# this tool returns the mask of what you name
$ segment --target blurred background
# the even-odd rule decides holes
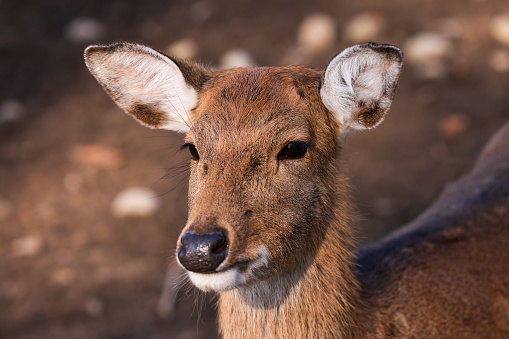
[[[177,296],[176,311],[171,313],[171,295],[160,299],[161,293],[171,293],[175,278],[164,279],[177,237],[186,219],[186,187],[188,154],[176,152],[184,138],[171,132],[144,129],[118,109],[86,70],[82,58],[83,49],[90,43],[122,40],[142,43],[183,58],[190,58],[210,66],[271,65],[303,64],[323,69],[330,58],[351,44],[368,41],[400,45],[406,56],[406,64],[390,115],[378,129],[349,137],[340,166],[348,168],[354,189],[352,193],[359,208],[358,243],[369,243],[413,219],[435,199],[444,186],[470,169],[484,143],[509,117],[509,3],[505,0],[388,0],[384,1],[280,0],[167,0],[163,1],[79,0],[14,1],[0,0],[0,338],[216,338],[213,296],[201,295],[186,283]]]

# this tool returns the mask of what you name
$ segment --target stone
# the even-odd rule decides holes
[[[376,12],[366,12],[357,15],[350,20],[346,25],[344,32],[345,39],[353,43],[360,43],[379,40],[386,26],[386,21],[385,17],[381,14]]]
[[[453,51],[453,46],[449,39],[442,35],[437,33],[425,32],[414,36],[407,40],[404,45],[405,59],[410,63],[419,63],[440,60],[451,56]]]
[[[93,296],[94,297],[89,297],[85,300],[85,304],[84,306],[86,311],[89,315],[93,317],[97,317],[101,316],[104,312],[104,303],[100,298]]]
[[[90,144],[92,145],[75,146],[71,154],[71,159],[78,163],[79,163],[95,167],[101,169],[112,170],[117,169],[122,166],[124,161],[122,153],[119,149],[101,144]]]
[[[463,36],[465,31],[463,23],[458,19],[453,17],[442,18],[438,23],[438,27],[443,35],[450,38],[455,38],[459,39]]]
[[[438,131],[440,135],[443,139],[450,140],[455,138],[464,133],[468,128],[470,124],[469,118],[465,114],[461,113],[452,113],[441,119],[438,124]]]
[[[496,71],[501,73],[509,71],[509,51],[505,50],[495,50],[491,55],[489,61],[490,66]]]
[[[153,215],[159,206],[159,202],[156,193],[148,189],[141,187],[130,187],[120,192],[114,199],[111,206],[111,210],[113,215],[118,218],[131,217],[147,217]]]
[[[68,286],[72,284],[76,279],[76,275],[74,271],[72,269],[68,268],[58,268],[53,271],[50,276],[50,279],[53,284],[63,286]]]
[[[446,61],[453,56],[453,45],[449,38],[437,33],[429,32],[423,32],[408,39],[403,46],[403,50],[405,54],[405,58],[408,63],[413,66],[419,76],[428,79],[438,79],[447,76],[448,70],[446,63]]]
[[[106,30],[105,26],[99,21],[95,19],[86,17],[78,17],[69,22],[66,26],[64,30],[65,36],[69,41],[76,43],[88,43],[97,42],[104,38]]]
[[[193,59],[197,57],[199,53],[199,47],[196,41],[192,39],[182,39],[177,41],[176,41],[171,44],[167,47],[166,52],[171,56],[181,59]]]
[[[38,255],[42,251],[43,245],[43,241],[41,237],[34,235],[29,235],[13,240],[11,244],[12,252],[14,257],[32,257]]]
[[[330,50],[335,44],[337,39],[336,28],[336,23],[333,17],[327,14],[319,13],[307,15],[302,21],[298,29],[297,42],[299,47],[303,49],[306,53],[313,54],[317,54]]]
[[[445,78],[449,73],[448,69],[444,62],[440,60],[434,60],[436,61],[431,61],[423,63],[414,64],[414,68],[418,76],[424,79],[428,79],[432,80],[441,79]]]
[[[509,46],[509,13],[506,13],[497,15],[491,19],[489,27],[492,37],[496,39],[500,43],[505,44],[503,45]]]
[[[83,182],[83,179],[81,175],[77,173],[71,172],[72,173],[67,173],[64,178],[64,185],[66,189],[69,193],[75,194],[79,192]]]
[[[11,122],[21,119],[25,113],[26,110],[24,105],[18,101],[10,99],[5,101],[0,104],[0,125],[4,123]]]
[[[237,48],[229,50],[222,56],[220,61],[222,69],[227,69],[241,67],[252,67],[256,66],[256,62],[254,58],[248,50]]]

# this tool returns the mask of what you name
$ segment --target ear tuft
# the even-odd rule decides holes
[[[127,109],[127,112],[143,124],[151,127],[160,128],[167,123],[167,115],[164,111],[159,110],[153,106],[142,103],[136,103]]]
[[[380,45],[372,43],[366,43],[348,48],[331,60],[325,72],[323,83],[320,93],[324,104],[329,110],[335,114],[345,131],[360,130],[374,128],[382,122],[388,111],[392,102],[399,77],[401,72],[403,61],[402,52],[396,47],[389,45]]]
[[[161,53],[142,45],[121,42],[104,45],[91,45],[85,51],[85,62],[90,71],[111,97],[123,110],[147,127],[168,129],[180,132],[185,132],[189,130],[191,110],[197,105],[198,93],[207,77],[204,71],[196,65],[185,61],[174,60]]]
[[[384,118],[385,112],[382,108],[377,105],[373,107],[363,107],[357,115],[357,121],[363,126],[367,128],[373,128],[377,126]]]

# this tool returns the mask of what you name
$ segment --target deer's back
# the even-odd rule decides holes
[[[413,222],[376,245],[361,250],[358,259],[361,293],[365,302],[363,315],[373,337],[446,338],[509,338],[509,123],[497,134],[483,151],[471,173],[449,186],[434,205]]]

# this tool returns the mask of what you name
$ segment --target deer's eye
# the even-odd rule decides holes
[[[185,143],[182,148],[187,148],[192,156],[193,158],[193,160],[199,160],[199,154],[195,145],[191,143]]]
[[[302,141],[292,141],[282,148],[278,155],[278,159],[280,160],[289,159],[295,159],[302,158],[305,154],[308,148],[308,144]]]

